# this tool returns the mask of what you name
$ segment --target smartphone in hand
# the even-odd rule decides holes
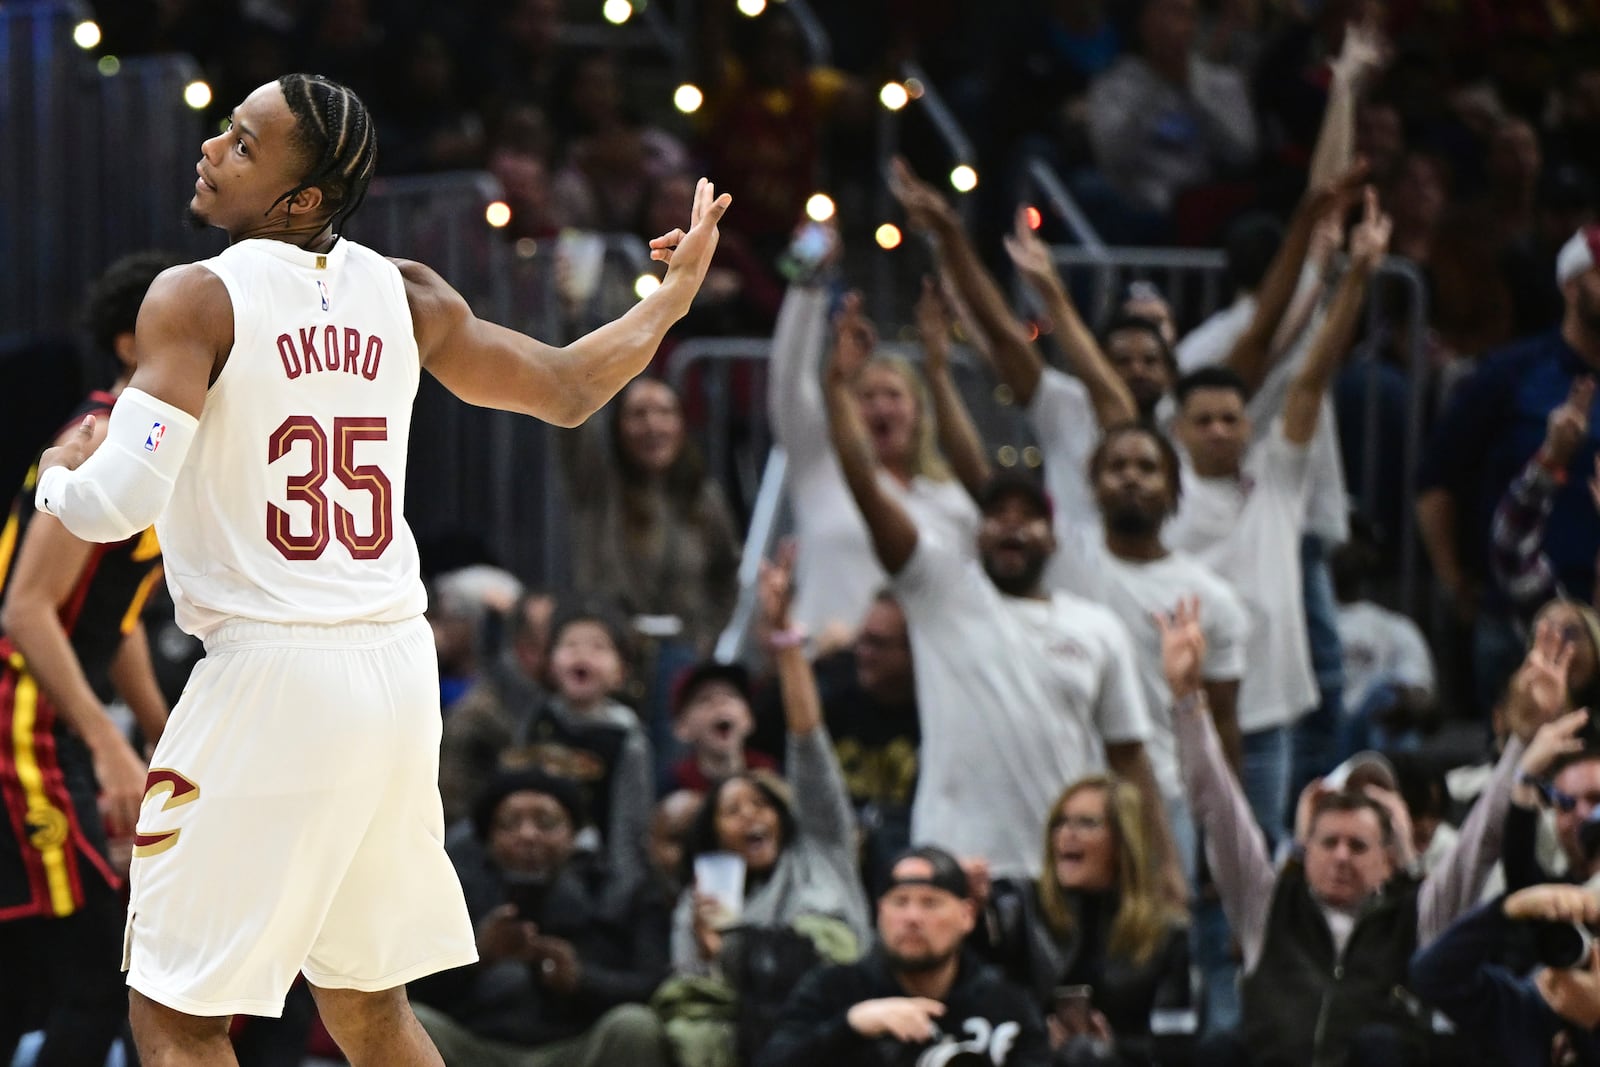
[[[1055,993],[1055,1015],[1071,1035],[1090,1033],[1091,1027],[1092,986],[1086,985],[1071,985],[1056,988]]]

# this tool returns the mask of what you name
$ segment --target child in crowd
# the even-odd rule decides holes
[[[663,789],[705,793],[716,783],[749,770],[777,770],[777,762],[767,754],[745,746],[755,728],[748,674],[742,667],[707,660],[688,669],[676,683],[672,703],[674,737],[690,751],[672,767]]]
[[[513,739],[501,762],[507,767],[535,766],[549,774],[577,783],[591,820],[579,835],[577,846],[606,854],[614,874],[624,883],[645,876],[645,848],[654,792],[651,745],[634,710],[614,697],[623,688],[629,671],[624,627],[599,610],[581,608],[565,613],[552,627],[549,672],[554,694]]]

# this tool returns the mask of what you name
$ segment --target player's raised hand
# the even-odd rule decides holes
[[[669,264],[664,286],[679,278],[694,290],[698,289],[706,274],[719,239],[718,223],[732,201],[729,194],[716,195],[713,183],[702,177],[697,184],[692,204],[690,226],[687,232],[678,228],[649,241],[651,259]]]
[[[38,468],[40,474],[52,467],[61,466],[73,471],[96,449],[96,418],[92,414],[86,416],[72,433],[62,443],[47,449],[41,455]]]

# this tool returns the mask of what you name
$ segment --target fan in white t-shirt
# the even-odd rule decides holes
[[[1194,554],[1232,584],[1244,600],[1253,624],[1246,655],[1251,667],[1241,683],[1237,712],[1247,751],[1254,748],[1258,757],[1245,760],[1245,787],[1263,827],[1279,828],[1288,800],[1290,765],[1287,728],[1318,701],[1306,629],[1299,548],[1303,525],[1308,452],[1328,385],[1352,342],[1370,276],[1386,251],[1391,222],[1378,209],[1375,190],[1367,189],[1363,220],[1351,231],[1349,264],[1310,351],[1288,384],[1281,419],[1253,446],[1245,382],[1228,367],[1207,367],[1180,380],[1174,434],[1187,456],[1183,500],[1166,534],[1169,544]]]
[[[1179,505],[1181,481],[1180,462],[1170,442],[1151,426],[1131,422],[1108,430],[1089,459],[1085,488],[1099,509],[1100,526],[1063,532],[1046,578],[1047,584],[1106,606],[1125,624],[1132,638],[1142,689],[1154,726],[1146,746],[1157,778],[1171,806],[1181,806],[1182,789],[1171,722],[1167,684],[1162,672],[1160,637],[1153,615],[1171,611],[1182,598],[1200,602],[1208,649],[1203,674],[1210,710],[1233,768],[1239,769],[1239,733],[1236,710],[1238,688],[1247,666],[1245,650],[1251,624],[1243,603],[1228,583],[1192,555],[1169,549],[1162,540],[1162,528]]]
[[[1151,839],[1157,842],[1175,898],[1187,895],[1156,783],[1143,744],[1151,729],[1126,628],[1106,608],[1066,594],[1046,592],[1041,577],[1055,547],[1048,496],[1030,477],[1001,476],[981,496],[977,562],[919,527],[874,475],[871,450],[847,385],[853,360],[865,357],[850,344],[839,345],[826,387],[832,439],[848,484],[872,537],[873,546],[906,613],[914,654],[922,739],[919,782],[913,809],[913,841],[937,843],[961,855],[986,859],[994,876],[1034,877],[1044,862],[1039,826],[1064,785],[1106,766],[1134,783],[1144,795]]]

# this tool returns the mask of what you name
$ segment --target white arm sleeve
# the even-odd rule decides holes
[[[165,509],[194,437],[199,422],[194,416],[138,389],[125,389],[112,409],[105,439],[93,454],[75,470],[55,466],[43,472],[36,487],[36,508],[59,519],[72,534],[86,541],[108,543],[124,540],[152,525]]]

